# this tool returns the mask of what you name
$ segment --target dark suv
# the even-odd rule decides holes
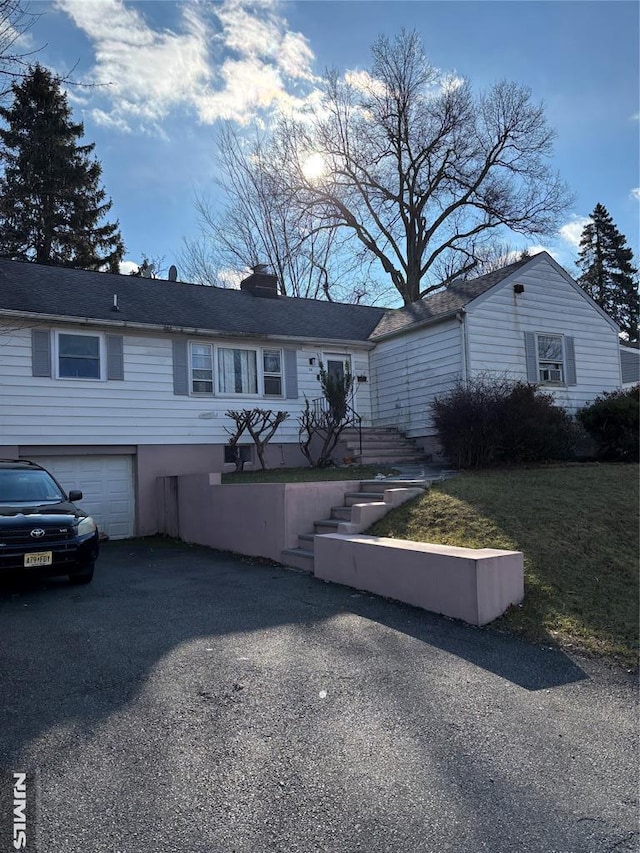
[[[73,503],[82,499],[82,491],[71,491],[68,496],[57,482],[46,470],[34,463],[21,460],[0,460],[0,572],[24,572],[51,575],[67,575],[72,583],[90,583],[99,549],[99,534],[94,520]]]

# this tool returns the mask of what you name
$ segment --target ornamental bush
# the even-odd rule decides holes
[[[597,444],[599,458],[614,461],[639,461],[640,404],[640,384],[633,388],[604,393],[578,412],[578,420]]]
[[[576,423],[565,410],[555,405],[552,395],[541,392],[538,386],[508,379],[481,376],[459,384],[451,391],[435,399],[432,404],[433,418],[445,456],[458,468],[481,468],[502,465],[564,460],[572,457],[579,433]]]

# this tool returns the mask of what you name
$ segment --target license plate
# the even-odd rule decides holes
[[[52,564],[52,552],[39,552],[27,554],[24,555],[24,566],[28,567],[47,566]]]

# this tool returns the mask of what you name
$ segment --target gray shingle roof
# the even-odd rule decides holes
[[[289,336],[330,340],[366,341],[387,309],[284,297],[270,299],[256,297],[247,292],[103,273],[44,266],[0,259],[0,309],[74,318],[208,330],[236,335],[271,336]],[[119,312],[112,309],[114,293],[118,298]]]
[[[412,326],[434,320],[464,307],[474,299],[499,283],[523,266],[530,262],[531,257],[515,262],[495,271],[476,278],[464,281],[455,281],[445,290],[433,294],[399,309],[386,311],[371,336],[372,340],[405,330]]]

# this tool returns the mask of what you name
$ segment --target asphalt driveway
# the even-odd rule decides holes
[[[60,581],[0,587],[1,769],[4,788],[12,770],[30,769],[36,774],[38,853],[259,853],[263,851],[361,853],[593,853],[638,851],[636,689],[624,673],[484,629],[473,628],[273,566],[155,540],[106,544],[90,587],[71,587]],[[13,849],[3,836],[0,850]]]

